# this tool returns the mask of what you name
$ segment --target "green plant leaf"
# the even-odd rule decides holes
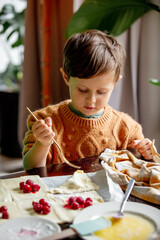
[[[13,34],[15,35],[15,39],[14,42],[11,43],[11,47],[17,47],[23,44],[23,41],[25,29],[25,25],[24,21],[25,21],[24,15],[25,13],[25,9],[24,9],[20,12],[16,12],[14,6],[13,6],[10,4],[5,4],[0,13],[0,19],[1,29],[0,34],[6,34],[6,39],[9,41]]]
[[[149,84],[150,83],[154,85],[160,86],[160,79],[153,79],[153,78],[149,80]]]
[[[11,24],[7,22],[5,22],[1,25],[2,29],[0,32],[0,34],[2,34],[6,32],[9,27],[10,29]]]
[[[155,10],[160,11],[158,6],[153,4],[149,4],[146,0],[121,0],[123,1],[117,0],[86,0],[81,6],[78,11],[74,14],[66,30],[66,38],[70,37],[73,34],[77,32],[81,32],[88,29],[98,29],[104,31],[106,31],[111,34],[117,36],[122,33],[131,26],[131,24],[144,14],[151,10]]]
[[[11,4],[5,4],[2,8],[0,14],[0,18],[4,19],[3,18],[5,19],[6,15],[13,13],[14,15],[16,12],[14,6]]]

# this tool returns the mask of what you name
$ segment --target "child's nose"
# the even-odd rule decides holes
[[[88,102],[91,103],[95,103],[96,101],[96,99],[95,94],[89,94],[87,98]]]

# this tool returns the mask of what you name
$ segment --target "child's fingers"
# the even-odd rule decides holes
[[[133,140],[132,144],[134,148],[135,147],[137,146],[137,144],[142,140]]]
[[[146,138],[142,140],[134,140],[132,143],[134,148],[135,147],[138,151],[140,153],[141,153],[142,156],[146,159],[148,159],[146,160],[152,159],[151,143],[151,141],[147,138]]]
[[[144,148],[142,147],[149,148],[150,148],[151,142],[148,138],[146,138],[142,140],[133,140],[132,144],[134,148],[135,147],[137,149]]]
[[[144,152],[143,151],[142,156],[147,160],[149,160],[153,158],[152,153],[150,150],[148,150]]]
[[[46,117],[48,118],[45,118],[45,122],[49,128],[50,127],[52,126],[52,119],[50,117]]]
[[[47,142],[45,143],[49,142],[47,143],[51,142],[51,140],[55,135],[55,134],[52,130],[52,128],[48,126],[49,123],[50,126],[50,119],[48,119],[47,122],[48,124],[45,124],[47,123],[43,120],[39,120],[36,122],[35,123],[32,128],[34,137],[41,142]]]
[[[34,130],[39,131],[37,130],[45,127],[45,123],[44,120],[39,120],[35,122],[32,127],[32,130],[34,131],[36,131]]]

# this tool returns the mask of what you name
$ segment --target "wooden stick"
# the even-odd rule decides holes
[[[74,168],[80,169],[82,167],[73,164],[67,160],[63,154],[62,150],[58,143],[57,142],[53,137],[52,139],[58,148],[63,159],[65,163]],[[38,120],[31,110],[27,107],[27,109],[36,121],[38,121]]]

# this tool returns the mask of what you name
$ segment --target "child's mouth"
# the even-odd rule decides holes
[[[86,106],[84,107],[88,110],[93,110],[94,108],[95,107],[90,107]]]

